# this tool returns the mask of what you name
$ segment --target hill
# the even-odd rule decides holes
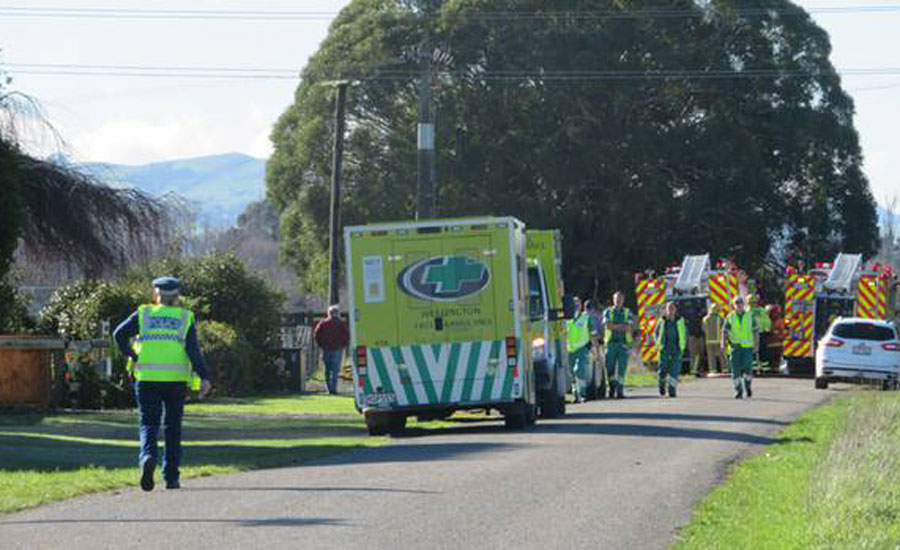
[[[237,218],[251,202],[261,200],[265,195],[265,160],[235,153],[167,161],[141,165],[125,165],[106,163],[87,163],[82,167],[110,185],[118,187],[134,187],[156,196],[174,193],[187,200],[198,216],[200,222],[211,227],[227,227],[235,225]]]

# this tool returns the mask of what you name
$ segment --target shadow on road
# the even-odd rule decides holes
[[[305,464],[304,467],[311,467],[390,462],[420,462],[454,460],[464,459],[469,456],[485,453],[512,451],[525,447],[525,445],[491,442],[474,442],[470,443],[438,443],[418,445],[414,444],[369,448],[335,455],[319,460]],[[411,433],[405,434],[403,438],[419,435],[459,435],[463,433],[472,433],[469,428],[463,428],[433,430],[415,429],[406,431]]]
[[[571,423],[538,426],[537,431],[543,431],[566,434],[588,434],[633,437],[647,437],[669,439],[694,439],[728,441],[760,445],[766,445],[778,443],[779,439],[749,433],[721,430],[635,424],[588,424],[575,422]]]
[[[683,421],[712,422],[725,422],[759,424],[767,424],[783,426],[788,425],[788,422],[767,418],[732,416],[667,413],[612,412],[571,412],[566,415],[565,419],[595,419],[599,420],[612,419],[637,419]]]
[[[323,518],[309,518],[285,517],[283,518],[242,519],[187,519],[183,518],[167,519],[151,519],[147,518],[133,519],[52,519],[42,520],[0,521],[0,527],[17,525],[92,524],[106,524],[110,525],[119,524],[221,524],[236,525],[242,527],[293,527],[316,526],[350,526],[343,520]]]
[[[416,494],[439,494],[438,491],[387,488],[367,487],[239,487],[183,487],[182,492],[242,492],[246,491],[259,492],[306,492],[315,493],[322,492],[373,493]]]

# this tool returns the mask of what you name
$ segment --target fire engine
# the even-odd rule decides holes
[[[664,304],[668,301],[677,301],[679,314],[683,316],[687,323],[700,323],[712,302],[719,305],[718,311],[723,317],[729,313],[733,298],[738,295],[745,295],[752,284],[733,262],[723,260],[712,265],[709,254],[686,256],[681,265],[668,268],[661,276],[651,271],[635,274],[636,291],[640,337],[640,352],[642,361],[648,365],[657,362],[654,331],[657,319],[663,314]]]
[[[854,316],[872,319],[891,320],[896,313],[897,279],[891,267],[878,264],[865,265],[861,254],[840,253],[832,263],[816,262],[811,269],[788,267],[786,274],[785,334],[782,370],[789,373],[812,372],[816,343],[836,318]]]

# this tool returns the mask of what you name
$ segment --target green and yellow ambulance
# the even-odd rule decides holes
[[[537,342],[530,314],[529,267],[524,223],[512,217],[488,217],[482,218],[392,223],[345,228],[345,244],[356,407],[364,414],[370,434],[394,433],[404,429],[407,417],[442,418],[457,410],[494,409],[502,412],[508,427],[519,428],[532,424],[538,412],[538,396],[532,349]],[[546,317],[556,302],[544,303]]]
[[[564,303],[567,299],[564,293],[562,273],[562,238],[559,230],[526,230],[526,247],[528,259],[529,310],[532,340],[531,346],[540,417],[552,418],[565,415],[565,396],[570,384],[567,352],[565,342]]]

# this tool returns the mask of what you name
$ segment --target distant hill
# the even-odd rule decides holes
[[[167,161],[135,166],[104,163],[88,163],[82,167],[111,186],[118,187],[133,187],[157,196],[174,193],[189,201],[196,210],[200,222],[213,227],[227,227],[235,225],[237,218],[251,202],[263,199],[265,195],[265,160],[241,154],[226,154]]]

